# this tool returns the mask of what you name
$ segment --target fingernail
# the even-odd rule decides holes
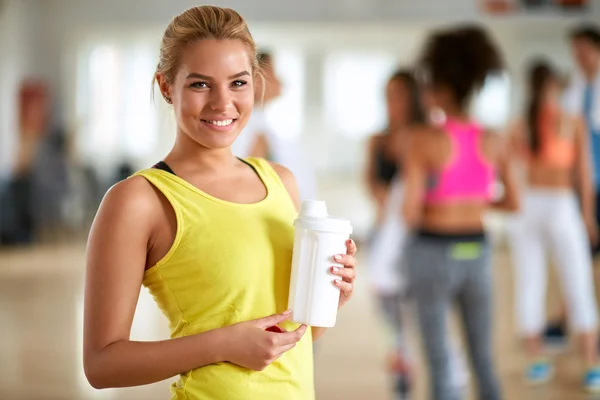
[[[332,267],[332,272],[336,273],[340,270],[339,269],[338,267]]]
[[[290,309],[287,310],[282,313],[282,314],[286,315],[291,313],[293,311]]]
[[[335,282],[336,285],[341,285],[342,280],[338,279],[336,279]]]
[[[335,261],[339,261],[341,260],[341,256],[340,255],[336,255],[335,257],[334,255],[334,259]]]

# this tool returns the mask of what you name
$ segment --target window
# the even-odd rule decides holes
[[[88,121],[87,134],[84,140],[85,153],[105,152],[110,154],[116,150],[118,143],[120,101],[122,97],[121,90],[122,57],[116,46],[103,45],[93,49],[89,57],[87,86],[88,92],[88,102],[85,112]]]
[[[282,84],[282,91],[281,96],[270,104],[265,109],[266,117],[275,134],[282,137],[291,138],[297,137],[301,134],[303,127],[305,87],[305,76],[304,59],[301,52],[292,49],[276,50],[273,55],[274,61],[274,69]]]
[[[158,142],[158,128],[157,113],[152,105],[150,84],[156,61],[154,45],[142,43],[103,43],[92,45],[88,50],[81,53],[79,64],[79,70],[77,112],[81,125],[79,143],[79,150],[83,156],[97,166],[111,166],[118,162],[138,160],[152,153]]]
[[[384,128],[386,121],[385,86],[389,77],[396,64],[394,58],[385,54],[357,53],[333,54],[326,59],[325,63],[323,89],[324,93],[324,99],[325,121],[332,130],[346,136],[357,138],[368,136],[378,130]]]

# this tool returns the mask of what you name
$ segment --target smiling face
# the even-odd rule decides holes
[[[179,133],[186,135],[200,146],[211,149],[227,148],[233,143],[247,123],[254,104],[253,72],[250,54],[246,46],[240,40],[226,40],[204,39],[187,45],[182,54],[177,72],[172,82],[168,82],[164,75],[156,75],[163,95],[171,100],[176,117]]]

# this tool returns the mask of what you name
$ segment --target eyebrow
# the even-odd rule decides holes
[[[212,80],[213,78],[209,76],[204,75],[197,73],[191,73],[185,78],[188,79],[193,78],[207,80]],[[228,77],[228,79],[233,79],[238,78],[244,76],[250,76],[249,72],[244,70],[244,71]]]

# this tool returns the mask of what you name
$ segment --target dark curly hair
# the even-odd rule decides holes
[[[501,71],[504,67],[502,57],[495,44],[484,29],[475,25],[470,25],[437,32],[430,36],[418,64],[419,70],[424,73],[429,84],[436,86],[445,86],[452,90],[456,101],[461,107],[465,106],[472,93],[482,87],[488,75]]]

